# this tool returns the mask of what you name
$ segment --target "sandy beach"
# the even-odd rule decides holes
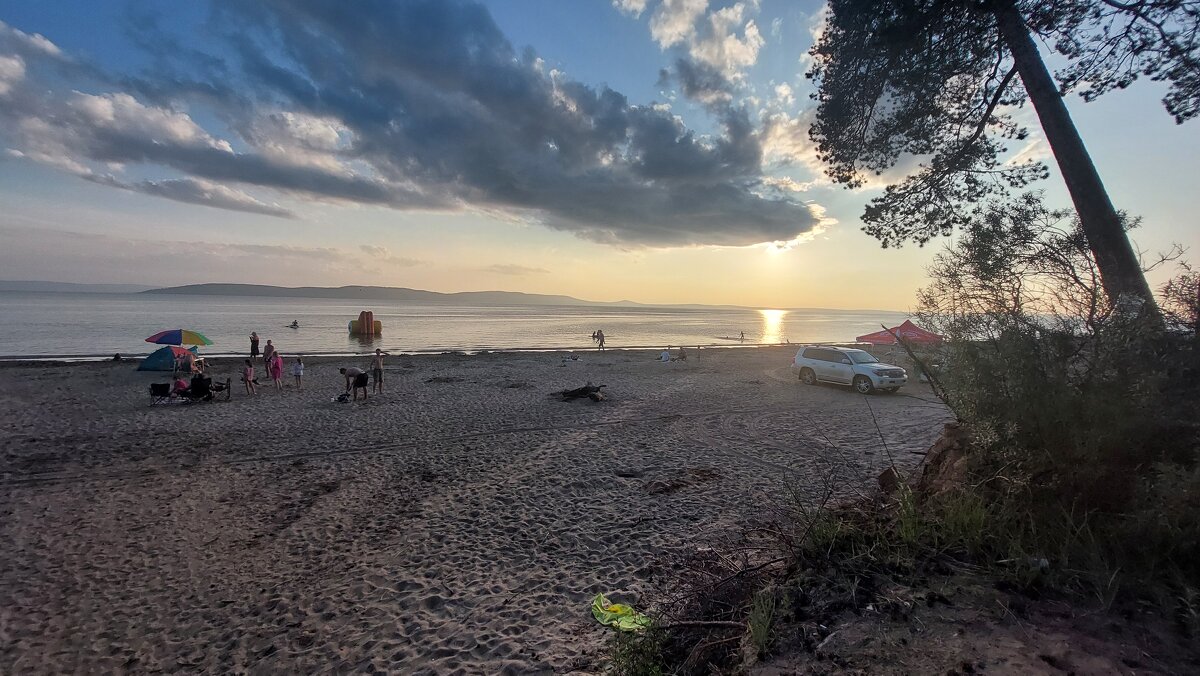
[[[164,376],[135,372],[133,363],[0,365],[0,632],[0,673],[220,672],[591,673],[601,671],[607,630],[593,621],[588,605],[596,592],[639,605],[673,572],[666,562],[763,515],[762,505],[781,499],[789,482],[816,497],[832,477],[847,491],[870,490],[891,456],[902,469],[914,468],[949,416],[924,384],[865,398],[839,386],[804,387],[788,367],[794,347],[706,350],[686,362],[661,364],[648,352],[580,352],[576,362],[559,353],[393,356],[388,359],[385,394],[355,404],[330,401],[343,387],[338,366],[367,366],[366,358],[308,360],[304,391],[275,392],[263,378],[258,396],[248,397],[237,382],[236,360],[218,360],[213,375],[234,378],[233,401],[151,408],[146,386]],[[606,384],[607,401],[563,401],[553,393],[589,382]]]

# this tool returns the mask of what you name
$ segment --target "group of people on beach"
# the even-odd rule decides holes
[[[272,340],[268,339],[261,353],[262,365],[278,391],[282,391],[283,387],[284,360],[281,354],[273,344]],[[255,363],[260,356],[259,348],[260,340],[258,334],[252,331],[250,335],[250,358],[245,360],[243,369],[242,378],[247,394],[256,394],[258,384]],[[304,362],[298,355],[292,365],[291,372],[298,389],[303,390]]]
[[[245,360],[242,375],[247,394],[256,394],[258,384],[256,372],[256,363],[261,356],[263,366],[278,391],[282,391],[283,385],[284,359],[269,338],[260,353],[260,338],[256,332],[250,332],[250,357]],[[345,389],[347,393],[353,393],[353,399],[357,401],[360,389],[364,400],[368,397],[367,386],[373,380],[373,394],[383,394],[383,381],[384,359],[389,354],[377,348],[372,358],[370,378],[365,370],[355,367],[339,368],[339,373],[345,377]],[[298,355],[292,365],[291,371],[298,389],[303,390],[304,363],[302,358]]]
[[[660,354],[658,360],[662,362],[679,361],[687,361],[687,353],[682,345],[679,347],[678,356],[672,356],[670,352],[672,346],[668,345]]]
[[[596,342],[599,350],[605,350],[605,337],[604,333],[601,329],[597,329],[597,330],[593,332],[592,337],[593,341]]]

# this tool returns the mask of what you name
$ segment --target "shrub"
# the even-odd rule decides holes
[[[959,241],[937,256],[930,269],[931,285],[920,292],[921,320],[948,337],[939,378],[946,401],[972,437],[972,484],[980,487],[973,496],[968,490],[936,506],[946,544],[970,550],[986,546],[1013,566],[1014,576],[1024,584],[1035,584],[1045,574],[1039,561],[1048,557],[1056,570],[1110,603],[1129,574],[1145,579],[1180,570],[1188,580],[1200,579],[1196,493],[1200,458],[1195,410],[1200,399],[1195,388],[1197,276],[1189,270],[1163,288],[1167,333],[1130,308],[1114,308],[1105,298],[1093,256],[1078,225],[1067,222],[1067,213],[1048,210],[1036,194],[978,208]],[[901,502],[899,537],[909,540],[914,517],[906,515]]]

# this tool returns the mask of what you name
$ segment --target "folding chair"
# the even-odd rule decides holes
[[[172,383],[151,383],[149,387],[150,395],[152,399],[151,406],[168,403],[172,400]]]

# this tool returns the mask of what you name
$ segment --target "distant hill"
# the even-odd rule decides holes
[[[564,295],[531,294],[518,292],[492,291],[445,293],[397,287],[355,286],[331,287],[282,287],[266,285],[238,284],[197,284],[183,286],[151,289],[143,292],[152,294],[243,296],[316,298],[395,301],[434,304],[472,305],[544,305],[567,306],[618,306],[637,307],[645,305],[629,301],[603,302],[587,301]]]
[[[149,285],[119,284],[82,284],[59,282],[35,281],[8,281],[0,280],[0,291],[15,292],[83,293],[138,293],[154,288]]]

